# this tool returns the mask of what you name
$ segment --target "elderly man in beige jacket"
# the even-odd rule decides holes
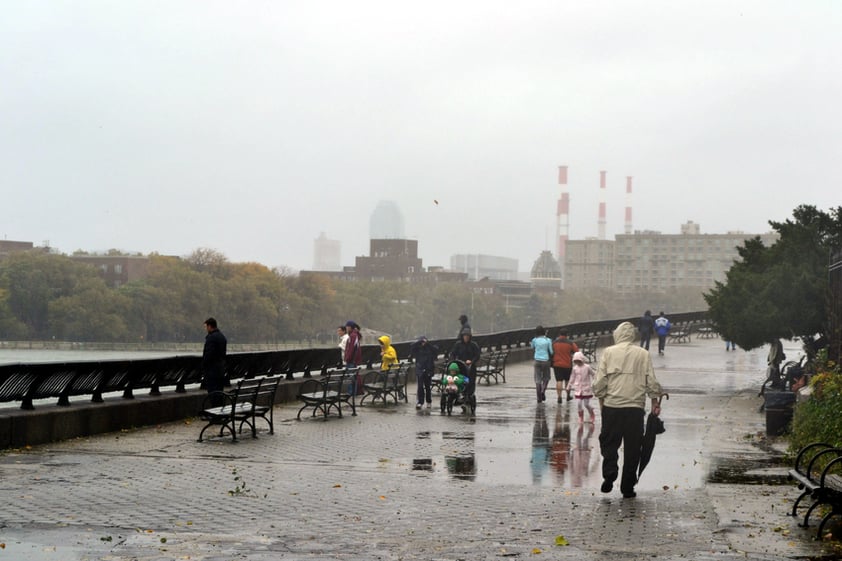
[[[637,473],[644,430],[644,416],[647,396],[651,399],[652,414],[660,415],[658,399],[663,391],[655,376],[649,352],[634,343],[636,328],[630,322],[622,322],[613,333],[615,344],[604,350],[600,359],[593,387],[595,397],[600,400],[602,423],[599,439],[603,462],[602,471],[603,475],[602,492],[607,493],[611,491],[619,473],[618,462],[618,452],[620,445],[624,445],[623,467],[620,488],[624,498],[636,497],[634,487],[637,482]]]

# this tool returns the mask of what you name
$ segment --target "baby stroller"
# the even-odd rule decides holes
[[[448,363],[445,373],[442,375],[440,385],[441,402],[440,406],[442,414],[451,415],[454,406],[461,406],[463,413],[470,409],[471,415],[474,415],[476,407],[476,399],[474,387],[468,375],[470,370],[465,363],[457,360],[453,360]]]

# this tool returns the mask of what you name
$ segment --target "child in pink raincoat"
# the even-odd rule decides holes
[[[572,389],[577,402],[579,419],[580,423],[584,422],[584,411],[586,408],[590,415],[590,422],[593,423],[595,419],[595,413],[590,401],[593,396],[593,391],[592,386],[595,375],[594,370],[586,363],[586,359],[582,352],[576,352],[573,357],[573,366],[568,387]]]

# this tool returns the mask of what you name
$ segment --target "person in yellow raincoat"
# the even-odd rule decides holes
[[[392,365],[398,364],[399,361],[395,350],[391,343],[391,337],[385,335],[378,338],[381,348],[381,370],[386,371],[390,369]]]

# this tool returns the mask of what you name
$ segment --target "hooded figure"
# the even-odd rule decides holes
[[[435,361],[439,353],[438,347],[429,341],[425,336],[421,336],[412,344],[410,352],[415,361],[415,366],[417,386],[417,395],[416,408],[420,408],[426,402],[428,408],[431,407],[432,398],[431,391],[432,376],[435,370]]]
[[[656,379],[649,352],[634,343],[636,327],[628,322],[622,322],[613,333],[615,344],[605,349],[599,362],[592,393],[600,400],[602,408],[602,426],[599,439],[603,462],[602,470],[603,480],[601,492],[610,493],[619,474],[618,451],[621,445],[624,449],[623,468],[620,486],[623,497],[630,498],[636,496],[634,487],[637,482],[637,472],[644,429],[644,418],[647,395],[652,401],[652,413],[657,416],[660,412],[659,399],[663,390]]]
[[[389,336],[385,335],[378,338],[378,341],[381,346],[381,370],[386,371],[390,369],[392,365],[398,364],[398,358],[395,349],[391,345],[391,340]]]
[[[481,356],[481,352],[479,346],[472,339],[472,334],[470,329],[466,328],[461,331],[459,341],[455,344],[450,353],[450,358],[454,360],[459,360],[465,363],[469,370],[468,374],[469,380],[469,387],[465,394],[472,395],[475,384],[477,366]]]

